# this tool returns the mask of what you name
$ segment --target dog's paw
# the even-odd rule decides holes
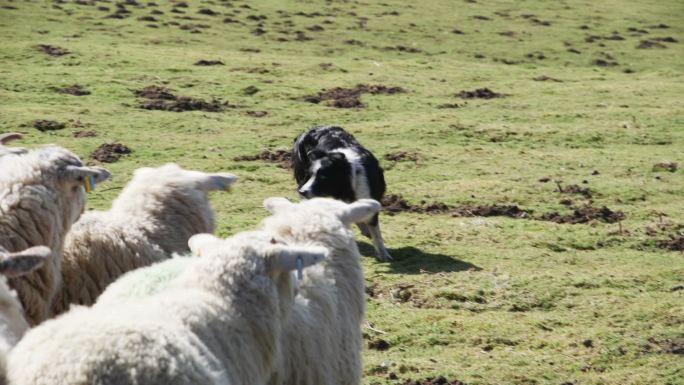
[[[388,249],[382,248],[384,249],[378,250],[376,258],[380,261],[393,261],[393,259],[392,257],[387,250]]]

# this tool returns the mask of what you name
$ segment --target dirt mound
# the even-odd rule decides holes
[[[530,212],[522,209],[515,205],[495,205],[464,205],[456,207],[452,212],[452,216],[459,217],[467,217],[480,216],[484,217],[495,216],[504,216],[514,218],[530,218]]]
[[[423,380],[407,380],[404,382],[396,385],[467,385],[461,381],[456,379],[452,380],[449,380],[443,376],[439,376],[437,377],[429,377]]]
[[[668,47],[666,45],[656,41],[646,39],[648,40],[641,40],[639,44],[638,44],[636,48],[639,49],[644,49],[659,48],[664,49]]]
[[[602,67],[609,67],[616,66],[619,64],[615,61],[611,61],[602,59],[597,59],[593,61],[592,60],[592,64]]]
[[[397,194],[390,194],[383,197],[382,202],[383,209],[391,215],[400,212],[419,212],[419,207],[409,204],[401,195]]]
[[[86,89],[82,86],[78,84],[74,84],[74,85],[66,87],[61,88],[60,87],[59,92],[76,96],[82,96],[89,95],[92,93]]]
[[[264,149],[260,154],[252,155],[243,155],[237,156],[232,159],[235,161],[254,161],[259,160],[264,161],[270,163],[277,163],[279,167],[286,169],[291,168],[291,155],[290,151],[281,149],[272,150],[270,149]]]
[[[461,205],[456,207],[440,202],[428,203],[422,200],[421,205],[414,205],[405,200],[400,194],[390,194],[385,196],[382,200],[383,209],[390,215],[402,212],[423,213],[433,214],[442,213],[449,213],[456,217],[466,217],[481,216],[485,217],[492,216],[504,216],[514,218],[528,218],[532,215],[530,211],[522,209],[515,205]]]
[[[684,235],[680,234],[675,235],[671,235],[669,239],[658,241],[656,244],[657,247],[670,250],[679,251],[684,251]]]
[[[177,97],[173,95],[168,88],[159,86],[149,86],[142,89],[134,91],[135,95],[139,97],[151,99],[158,99],[173,100]]]
[[[397,46],[387,46],[382,49],[389,51],[394,51],[410,53],[419,53],[423,52],[423,51],[417,48],[400,45],[395,45]]]
[[[134,91],[136,96],[149,100],[140,104],[140,108],[151,110],[158,110],[178,112],[189,111],[195,111],[218,112],[222,111],[226,108],[236,107],[226,102],[222,102],[215,99],[208,101],[201,99],[191,97],[179,96],[175,96],[168,88],[157,86],[149,86],[139,90]]]
[[[488,88],[480,88],[472,91],[467,91],[463,90],[459,92],[459,93],[455,95],[465,99],[477,99],[475,98],[484,99],[489,99],[502,97],[506,96],[503,94],[497,93],[493,91]]]
[[[390,216],[400,212],[427,213],[441,213],[449,211],[452,208],[446,204],[439,202],[427,204],[424,201],[422,206],[413,205],[408,202],[399,194],[390,194],[383,197],[382,202],[383,208]]]
[[[65,124],[64,123],[51,120],[41,119],[32,121],[32,126],[42,132],[48,131],[59,130],[65,128]]]
[[[456,103],[445,103],[443,104],[437,105],[436,108],[441,109],[452,109],[461,108],[465,105],[461,105]]]
[[[542,75],[533,78],[534,81],[547,81],[558,82],[562,82],[564,81],[556,78],[550,77],[546,75]]]
[[[591,190],[589,188],[585,188],[580,186],[576,184],[570,185],[563,187],[560,183],[556,182],[558,183],[559,192],[563,193],[572,194],[578,194],[582,195],[586,198],[592,198],[593,195]]]
[[[677,162],[676,162],[665,161],[654,164],[652,168],[652,171],[657,172],[662,171],[673,172],[677,171],[678,167],[679,166]]]
[[[266,111],[246,111],[246,114],[251,117],[254,117],[259,118],[264,117],[268,115],[268,112]]]
[[[368,342],[368,348],[371,349],[382,351],[388,350],[390,347],[390,345],[386,340],[378,338],[372,340]]]
[[[539,219],[545,221],[550,221],[558,223],[567,223],[572,224],[587,223],[595,220],[599,220],[604,222],[611,223],[619,222],[625,218],[625,214],[620,211],[613,211],[606,207],[599,208],[591,206],[584,206],[573,211],[572,213],[563,215],[557,212],[544,213]]]
[[[158,110],[178,112],[189,111],[195,111],[218,112],[222,111],[226,105],[226,104],[214,99],[207,101],[190,97],[179,97],[174,101],[170,102],[162,100],[152,100],[141,104],[139,107],[150,110]]]
[[[255,94],[259,92],[260,90],[259,88],[253,85],[251,85],[246,87],[241,90],[243,94],[250,96]]]
[[[388,153],[384,155],[384,159],[388,161],[400,162],[403,161],[410,161],[417,162],[419,159],[419,155],[416,153],[409,153],[405,151],[400,151],[398,152],[392,153]]]
[[[222,65],[226,65],[220,60],[206,60],[202,59],[194,63],[194,65],[199,66],[207,66]]]
[[[214,16],[219,15],[219,13],[209,8],[202,8],[198,10],[198,13],[201,14],[210,16]]]
[[[358,84],[353,88],[336,87],[331,89],[325,89],[315,95],[304,96],[303,100],[312,103],[317,104],[323,101],[328,101],[328,106],[339,108],[361,108],[365,107],[360,98],[362,94],[367,93],[375,95],[380,94],[393,94],[406,92],[402,87],[390,87],[383,85],[376,85]]]
[[[36,46],[39,50],[51,56],[61,56],[66,55],[71,53],[70,51],[64,48],[59,47],[51,45],[44,44],[40,44]]]
[[[123,144],[119,143],[113,143],[109,144],[105,143],[98,147],[90,156],[93,159],[106,163],[112,163],[118,161],[122,155],[131,153],[130,148]]]

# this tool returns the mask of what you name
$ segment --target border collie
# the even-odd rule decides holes
[[[292,154],[292,161],[299,194],[304,198],[321,197],[330,197],[347,202],[352,202],[358,199],[369,198],[381,201],[386,189],[383,171],[374,155],[365,148],[350,134],[340,127],[332,126],[316,126],[302,133],[295,139]],[[372,239],[379,260],[387,261],[392,259],[384,245],[379,226],[378,213],[366,223],[357,224],[364,235]]]

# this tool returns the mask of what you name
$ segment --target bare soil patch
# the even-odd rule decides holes
[[[514,218],[529,218],[531,213],[518,207],[517,205],[495,205],[464,205],[456,207],[452,212],[452,216],[459,217],[467,217],[480,216],[484,217],[493,216],[504,216]]]
[[[383,209],[390,215],[402,212],[423,213],[441,213],[448,212],[451,208],[449,205],[439,202],[428,204],[424,203],[420,206],[411,204],[407,201],[399,194],[390,194],[383,197],[382,202]]]
[[[268,112],[266,111],[246,111],[246,114],[251,117],[254,117],[259,118],[264,117],[268,115]]]
[[[291,152],[287,150],[281,149],[272,150],[270,149],[264,149],[261,153],[254,155],[243,155],[237,156],[232,159],[235,161],[255,161],[260,160],[269,163],[274,163],[278,164],[278,167],[285,169],[291,169]]]
[[[455,95],[464,99],[490,99],[495,98],[504,97],[505,95],[493,91],[488,88],[481,88],[471,91],[462,90]]]
[[[669,239],[661,240],[656,243],[656,246],[660,248],[676,251],[684,251],[684,235],[680,234],[676,234],[672,235],[671,234]]]
[[[39,50],[51,56],[61,56],[70,54],[71,52],[67,49],[52,45],[42,44],[40,44],[36,46]]]
[[[60,122],[52,120],[43,119],[39,119],[32,122],[32,126],[42,132],[49,131],[59,130],[65,128],[65,123]]]
[[[532,78],[535,81],[546,81],[559,82],[563,82],[562,80],[544,75],[543,75]]]
[[[92,93],[86,89],[82,86],[78,84],[73,85],[61,88],[58,89],[59,92],[76,96],[82,96],[89,95]]]
[[[151,110],[158,110],[178,112],[189,111],[195,111],[218,112],[222,111],[226,108],[232,108],[237,107],[225,102],[214,99],[207,101],[197,98],[182,96],[175,96],[169,88],[157,86],[149,86],[142,89],[133,91],[137,97],[148,99],[140,104],[140,108]]]
[[[639,49],[646,49],[657,48],[666,49],[667,47],[666,45],[656,41],[647,39],[648,40],[641,40],[639,44],[638,44],[636,48]]]
[[[118,161],[122,155],[130,154],[131,152],[130,148],[123,144],[119,143],[112,143],[110,144],[106,143],[99,146],[90,156],[92,159],[97,160],[101,162],[108,163],[112,163]]]
[[[255,94],[259,92],[260,90],[258,87],[251,85],[247,87],[246,87],[241,90],[243,94],[250,96]]]
[[[97,135],[98,134],[94,131],[76,131],[73,133],[73,137],[78,138],[96,137]]]
[[[566,214],[561,214],[557,212],[552,212],[541,215],[538,219],[545,221],[550,221],[558,223],[562,223],[575,224],[586,223],[597,220],[609,223],[619,222],[625,218],[625,214],[620,211],[614,211],[604,206],[600,208],[588,206],[575,209],[572,213]]]
[[[437,105],[436,108],[441,109],[454,109],[461,108],[464,106],[456,103],[445,103],[443,104]]]
[[[315,95],[304,96],[302,100],[312,103],[317,104],[323,101],[327,101],[329,106],[339,108],[362,108],[366,106],[361,100],[361,95],[366,93],[375,95],[380,94],[393,94],[407,92],[401,87],[378,85],[359,84],[352,88],[335,87],[327,90],[325,89]]]
[[[222,65],[226,65],[220,60],[206,60],[202,59],[194,63],[194,65],[199,66],[209,66]]]
[[[591,190],[587,187],[582,187],[576,184],[568,185],[563,187],[560,182],[556,182],[558,187],[558,191],[561,193],[572,194],[577,194],[582,195],[586,198],[592,198],[593,195]]]
[[[677,336],[679,337],[668,338],[664,338],[652,337],[648,338],[649,344],[644,345],[643,351],[646,353],[651,352],[653,348],[652,344],[658,346],[658,352],[661,353],[684,355],[684,336]]]
[[[678,165],[679,166],[677,162],[676,162],[665,161],[654,164],[652,168],[652,171],[657,172],[661,171],[674,172],[678,169]]]
[[[383,209],[390,215],[402,212],[423,213],[433,214],[444,213],[449,213],[455,217],[466,217],[481,216],[485,217],[492,216],[504,216],[514,218],[531,218],[531,212],[527,210],[522,209],[515,205],[471,205],[467,204],[458,206],[453,206],[440,202],[430,202],[422,201],[420,205],[415,205],[408,202],[400,194],[390,194],[385,196],[382,200]]]
[[[410,161],[417,162],[419,159],[419,155],[416,153],[409,153],[405,151],[400,151],[398,152],[392,153],[388,153],[384,155],[384,159],[388,161],[400,162],[403,161]]]
[[[602,59],[597,59],[593,61],[592,60],[592,64],[602,67],[611,67],[616,66],[619,64],[615,61],[613,61]]]
[[[457,379],[449,380],[443,376],[436,377],[429,377],[423,380],[407,380],[402,383],[397,383],[397,385],[465,385],[467,384]]]

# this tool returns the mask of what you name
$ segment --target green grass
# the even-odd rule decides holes
[[[170,13],[171,4],[160,0],[157,7],[126,6],[132,13],[124,19],[103,18],[117,9],[114,2],[98,2],[94,5],[0,0],[0,20],[0,122],[2,130],[27,132],[25,144],[58,143],[86,158],[101,143],[121,142],[132,148],[133,154],[107,166],[115,176],[89,197],[89,207],[106,208],[137,167],[175,162],[189,168],[232,171],[242,178],[232,193],[212,196],[219,220],[218,233],[225,236],[251,227],[266,215],[260,204],[268,196],[296,197],[291,172],[263,162],[234,162],[234,156],[256,154],[264,148],[289,148],[295,135],[313,124],[330,123],[343,126],[380,157],[400,150],[419,154],[418,162],[384,162],[389,193],[400,193],[410,202],[435,201],[451,204],[516,204],[539,215],[551,211],[570,212],[559,200],[571,197],[575,208],[587,202],[582,196],[557,193],[554,181],[588,187],[594,192],[593,205],[626,212],[623,223],[558,224],[530,219],[452,217],[447,214],[403,214],[382,217],[384,236],[396,262],[376,263],[370,244],[361,241],[367,280],[377,294],[368,300],[368,320],[386,335],[364,329],[370,338],[383,338],[391,344],[388,351],[365,350],[365,384],[391,384],[440,374],[472,384],[683,384],[684,370],[682,356],[662,351],[665,339],[684,338],[683,292],[670,290],[684,280],[684,255],[655,247],[656,241],[682,230],[684,179],[681,172],[654,172],[652,166],[660,161],[684,162],[684,5],[679,1],[438,1],[330,2],[314,1],[193,1],[183,14]],[[241,107],[218,113],[147,111],[131,91],[150,85],[165,85],[181,95],[224,100]],[[362,96],[366,109],[339,109],[305,102],[300,99],[328,87],[352,87],[359,83],[404,87],[406,94]],[[464,101],[454,94],[485,86],[507,97]],[[64,130],[42,133],[30,127],[34,119],[52,119],[68,124]],[[35,49],[37,44],[52,44],[72,51],[69,55],[53,58]],[[636,49],[641,40],[672,36],[677,42],[663,42],[667,48]],[[79,83],[93,93],[86,96],[63,95],[52,89]],[[155,23],[136,20],[156,8],[164,12]],[[225,66],[202,67],[192,65],[199,59],[220,59]],[[208,25],[192,33],[168,22]],[[258,24],[249,15],[264,15],[262,36],[251,34]],[[624,40],[585,41],[590,36],[612,37],[615,30]],[[73,138],[73,131],[96,130],[95,138]],[[196,13],[203,6],[222,14],[215,17]],[[597,58],[618,64],[607,68],[593,64]],[[415,53],[384,49],[398,46],[417,48]],[[295,31],[302,31],[313,40],[297,42]],[[262,119],[248,116],[249,110],[269,112]],[[260,91],[250,97],[241,90],[255,85]],[[666,227],[654,236],[647,234],[646,227]],[[454,109],[436,108],[445,102],[462,105]],[[311,17],[296,15],[298,11],[323,15]],[[647,34],[630,33],[629,28],[648,30]],[[534,81],[541,75],[561,81]],[[325,28],[318,32],[305,29],[315,25]],[[227,16],[240,23],[222,23]],[[345,44],[353,38],[363,45]]]

